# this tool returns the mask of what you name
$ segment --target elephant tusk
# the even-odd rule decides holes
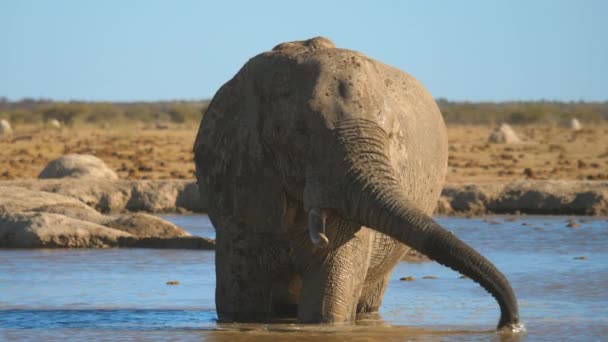
[[[312,208],[308,214],[308,229],[311,241],[315,245],[321,248],[325,247],[329,244],[329,240],[325,234],[326,216],[325,211],[319,208]]]

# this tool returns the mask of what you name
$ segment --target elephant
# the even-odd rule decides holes
[[[447,171],[447,135],[442,116],[433,98],[416,79],[402,71],[355,51],[338,48],[327,38],[317,37],[308,40],[283,43],[250,59],[213,97],[201,121],[194,145],[194,158],[198,185],[209,201],[208,215],[216,230],[216,306],[219,322],[270,322],[290,319],[302,323],[348,323],[378,312],[392,270],[410,248],[473,279],[488,291],[498,302],[501,313],[498,329],[514,331],[520,324],[516,297],[507,279],[492,263],[429,217],[438,200]]]

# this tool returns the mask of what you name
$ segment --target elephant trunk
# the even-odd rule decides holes
[[[443,228],[430,217],[410,203],[402,187],[400,187],[386,155],[386,134],[382,131],[364,123],[359,123],[353,126],[341,129],[341,139],[351,140],[341,146],[351,146],[352,150],[346,150],[347,167],[350,175],[348,189],[342,215],[350,218],[358,223],[387,235],[424,254],[430,258],[476,281],[496,299],[500,307],[501,313],[498,329],[516,331],[523,328],[519,322],[518,305],[513,291],[506,277],[488,260],[453,234]],[[366,159],[366,167],[356,167],[361,164],[352,158]],[[357,141],[364,136],[365,142]],[[360,151],[363,147],[367,151]],[[369,131],[380,131],[374,133]]]
[[[388,195],[387,198],[368,200],[363,200],[357,213],[353,213],[360,224],[385,234],[411,247],[443,265],[463,274],[477,282],[491,294],[497,301],[500,307],[501,315],[498,325],[499,329],[513,329],[517,327],[519,320],[517,300],[511,287],[505,276],[488,260],[453,234],[443,228],[427,215],[414,207],[401,196],[393,195]]]

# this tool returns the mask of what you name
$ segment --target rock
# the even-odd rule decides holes
[[[164,183],[144,182],[135,183],[131,192],[131,196],[126,205],[126,209],[130,211],[163,212],[171,212],[176,206],[176,202],[179,190],[170,184]]]
[[[47,126],[50,128],[55,129],[61,129],[62,126],[60,122],[56,119],[51,119],[47,122]]]
[[[517,210],[528,214],[555,215],[605,215],[608,211],[608,183],[576,181],[544,181],[518,180],[507,184],[494,200],[487,204],[488,210],[497,213],[511,213]]]
[[[576,228],[580,227],[580,224],[575,221],[576,220],[570,219],[569,219],[566,226],[570,228]]]
[[[138,237],[143,237],[148,238],[152,237],[159,238],[170,238],[192,236],[188,232],[177,226],[156,216],[143,213],[136,213],[132,214],[125,214],[105,223],[105,226],[126,232]]]
[[[76,204],[67,204],[62,204],[44,205],[31,210],[34,212],[41,212],[58,214],[66,216],[72,218],[90,222],[94,223],[101,224],[107,220],[107,217],[82,203]]]
[[[16,185],[33,189],[56,193],[76,199],[102,213],[119,212],[125,211],[125,206],[131,195],[132,184],[128,181],[113,181],[103,180],[93,181],[70,178],[55,179],[28,181],[18,181],[12,182]]]
[[[117,180],[118,178],[117,174],[112,170],[100,159],[91,155],[87,155],[69,154],[54,160],[49,163],[40,174],[38,178],[42,179],[57,178],[75,178],[91,180]]]
[[[32,190],[15,186],[8,186],[0,184],[0,247],[27,248],[61,248],[84,247],[90,248],[105,247],[157,248],[192,249],[213,249],[215,245],[213,240],[192,236],[184,230],[158,217],[142,213],[126,214],[116,217],[103,215],[76,199],[55,193]]]
[[[492,132],[488,138],[488,141],[492,143],[505,143],[510,144],[521,143],[521,139],[517,135],[510,125],[503,123]]]
[[[608,191],[599,189],[587,190],[579,189],[579,191],[572,195],[574,198],[568,205],[572,212],[581,215],[608,215]]]
[[[31,190],[25,188],[14,186],[6,186],[0,184],[0,213],[33,212],[43,212],[59,214],[82,220],[96,223],[100,223],[108,219],[107,218],[85,204],[73,198],[48,192]]]
[[[7,120],[1,119],[0,122],[0,137],[12,135],[13,131],[11,126],[9,122]]]
[[[567,128],[568,128],[574,131],[579,131],[583,128],[582,127],[578,119],[576,118],[572,118],[572,119],[568,121]]]
[[[447,198],[450,203],[452,210],[474,215],[479,215],[487,213],[487,204],[497,197],[502,188],[500,185],[488,184],[484,185],[466,184],[465,185],[445,186],[442,192],[442,197]]]
[[[528,178],[536,178],[536,175],[533,169],[529,168],[525,168],[523,172],[524,175]]]
[[[585,215],[608,216],[608,181],[558,181],[523,179],[507,183],[467,184],[448,184],[443,189],[436,213],[450,215],[523,214],[556,215]],[[22,190],[5,190],[5,196],[0,190],[0,207],[8,203],[1,198],[7,198],[26,189],[49,192],[73,198],[103,213],[122,213],[127,211],[155,213],[198,212],[205,212],[208,204],[205,190],[198,195],[196,182],[189,180],[172,180],[138,181],[125,180],[111,181],[102,180],[93,182],[79,179],[66,178],[62,179],[0,181],[0,187],[18,187]],[[24,197],[21,203],[25,203],[36,197],[30,194]],[[511,216],[507,221],[517,219]]]
[[[442,192],[442,196],[450,205],[455,215],[509,214],[569,215],[608,215],[608,182],[602,181],[569,181],[561,180],[557,181],[522,179],[508,183],[468,184],[458,184],[446,185]]]
[[[179,281],[173,280],[171,281],[167,281],[166,284],[169,285],[179,285],[180,283]]]
[[[450,215],[454,213],[454,211],[448,198],[441,196],[438,201],[437,206],[435,210],[435,214],[442,215]]]
[[[412,276],[406,276],[408,277],[403,277],[398,280],[402,281],[413,281],[416,279]]]
[[[439,277],[435,276],[430,275],[426,276],[423,276],[422,279],[436,279]]]
[[[519,183],[513,182],[506,186],[499,196],[490,206],[497,211],[510,212],[514,212],[518,210],[521,212],[536,213],[558,212],[564,205],[562,195],[543,187],[529,187],[530,183]]]
[[[92,181],[70,178],[62,179],[28,180],[7,181],[0,182],[2,184],[56,193],[77,199],[103,213],[118,213],[126,211],[159,213],[164,212],[205,212],[207,207],[206,192],[204,191],[199,194],[196,182],[189,180],[158,180],[152,181],[120,180],[114,181],[104,180]]]
[[[104,248],[117,246],[119,238],[131,237],[131,234],[90,222],[75,219],[59,214],[36,212],[21,212],[17,213],[0,213],[0,247],[23,248],[54,248],[58,247],[69,248],[79,247],[84,248]]]
[[[168,238],[148,237],[144,238],[132,237],[121,238],[119,241],[119,247],[136,248],[174,249],[186,249],[207,250],[211,250],[215,249],[215,241],[211,239],[195,236],[185,236],[183,237]]]
[[[205,212],[208,207],[208,200],[207,189],[198,186],[197,182],[191,182],[183,184],[185,185],[178,194],[175,205],[179,208],[183,208],[189,211],[194,212]]]

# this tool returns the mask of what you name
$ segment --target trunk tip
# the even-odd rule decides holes
[[[520,322],[518,318],[516,318],[509,322],[503,322],[503,320],[500,321],[497,328],[498,333],[525,333],[527,330],[525,326],[522,322]]]

